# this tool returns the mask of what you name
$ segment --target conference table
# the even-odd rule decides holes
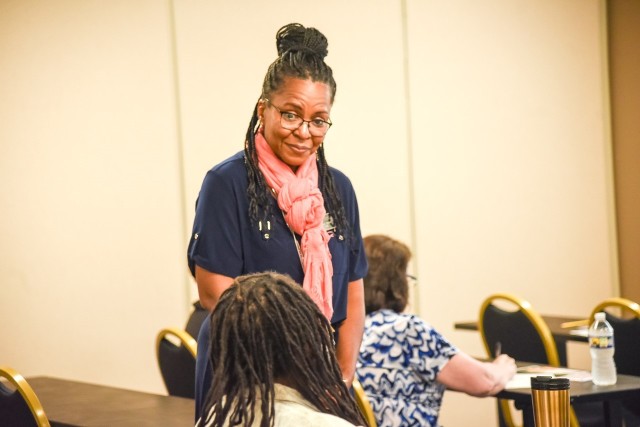
[[[583,318],[570,317],[550,315],[540,315],[548,326],[556,344],[561,366],[567,366],[567,342],[570,341],[588,343],[587,332],[587,320]],[[463,321],[454,323],[454,328],[460,330],[478,331],[478,321]]]
[[[590,381],[571,381],[570,388],[570,399],[572,404],[577,404],[591,402],[603,402],[606,423],[605,427],[621,426],[620,399],[637,399],[640,403],[640,377],[619,374],[616,385],[606,386],[596,386]],[[549,315],[540,315],[548,326],[556,344],[561,366],[567,366],[567,341],[588,343],[587,320],[583,318]],[[504,399],[513,400],[516,408],[522,410],[524,427],[534,427],[531,388],[518,388],[501,391],[496,397]],[[454,329],[463,330],[478,331],[478,321],[463,321],[454,323]],[[526,366],[528,363],[518,363],[519,366]]]
[[[195,400],[185,398],[160,395],[51,377],[28,377],[27,381],[38,397],[52,426],[78,426],[95,427],[99,426],[140,427],[152,426],[175,427],[194,426]]]
[[[570,401],[572,405],[577,404],[591,402],[602,402],[604,411],[605,423],[604,427],[618,427],[622,425],[620,409],[620,400],[624,400],[633,399],[640,402],[640,377],[618,374],[617,383],[609,386],[598,386],[589,381],[570,381]],[[535,427],[531,393],[531,388],[519,388],[517,389],[505,389],[495,396],[504,399],[513,400],[516,408],[522,410],[524,427]]]

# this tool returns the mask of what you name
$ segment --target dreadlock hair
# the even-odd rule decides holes
[[[289,276],[271,272],[239,276],[222,295],[211,316],[211,337],[210,360],[213,370],[213,384],[208,394],[203,415],[206,424],[216,427],[225,425],[251,426],[256,418],[256,404],[262,416],[259,427],[273,426],[275,421],[275,398],[274,383],[279,380],[296,389],[310,402],[322,412],[334,415],[356,424],[364,425],[364,420],[343,381],[335,353],[331,326],[312,300]]]
[[[259,120],[257,113],[258,103],[260,99],[268,99],[273,92],[278,90],[288,78],[308,79],[327,84],[331,91],[331,103],[335,100],[336,85],[331,68],[323,61],[328,53],[328,42],[325,36],[315,28],[307,28],[297,23],[291,23],[279,29],[276,35],[276,42],[278,57],[269,67],[263,81],[262,94],[255,107],[247,131],[244,152],[248,176],[249,214],[252,221],[256,223],[272,215],[269,200],[270,192],[258,165],[258,160],[255,145],[255,134],[258,130]],[[347,235],[350,230],[343,205],[335,187],[335,183],[326,160],[323,143],[317,149],[319,188],[323,195],[326,209],[333,217],[336,229]]]

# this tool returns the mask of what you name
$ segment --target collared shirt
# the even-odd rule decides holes
[[[320,412],[317,408],[308,401],[295,389],[277,383],[274,384],[275,398],[274,405],[275,427],[351,427],[354,425],[347,421],[336,416]],[[259,426],[262,418],[259,402],[256,402],[255,412],[255,419],[252,425]],[[205,427],[209,427],[211,423],[205,425]],[[200,420],[196,425],[200,426]]]
[[[415,315],[401,314],[384,309],[366,315],[365,330],[357,367],[357,376],[369,399],[379,427],[420,426],[438,426],[438,416],[444,392],[446,387],[436,381],[438,374],[458,350],[425,321]]]
[[[273,271],[291,276],[297,283],[303,284],[304,275],[294,236],[285,221],[274,197],[270,199],[272,216],[258,224],[251,222],[249,214],[248,179],[243,151],[239,152],[211,169],[206,175],[198,197],[192,235],[188,249],[188,265],[193,275],[197,265],[211,272],[230,277],[265,271]],[[333,315],[331,321],[339,334],[339,324],[346,318],[349,283],[363,278],[367,272],[367,263],[360,230],[358,204],[352,184],[344,174],[335,168],[330,168],[337,192],[342,202],[350,230],[335,230],[328,244],[333,268]],[[196,418],[204,406],[204,400],[211,383],[211,369],[206,359],[209,343],[208,322],[205,321],[198,337],[198,354],[196,366]]]
[[[303,284],[304,274],[294,237],[285,222],[275,198],[270,199],[272,216],[258,224],[252,224],[249,215],[248,181],[243,152],[239,152],[211,169],[206,175],[198,197],[192,235],[188,250],[188,265],[194,275],[196,264],[209,271],[230,277],[265,271],[274,271],[291,276],[297,283]],[[342,202],[351,230],[337,230],[328,242],[333,269],[333,316],[330,323],[337,324],[346,318],[348,283],[363,278],[367,271],[367,263],[362,241],[356,195],[349,179],[337,169],[330,168],[336,188]]]

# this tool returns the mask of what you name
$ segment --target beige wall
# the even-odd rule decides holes
[[[598,1],[539,2],[447,2],[424,2],[417,0],[408,3],[411,74],[412,135],[414,146],[415,192],[419,262],[418,276],[427,289],[421,290],[420,311],[457,344],[473,354],[484,354],[478,335],[453,330],[453,319],[475,318],[483,298],[495,292],[510,292],[527,299],[541,312],[583,316],[596,301],[615,292],[615,265],[611,217],[606,98],[603,72],[605,61],[600,29],[603,11]],[[453,393],[445,399],[454,407],[491,409],[493,403]],[[460,411],[444,412],[442,425],[466,425],[460,422],[446,422],[452,417],[460,417]],[[586,354],[570,355],[581,360]]]
[[[74,1],[2,1],[0,8],[0,153],[0,281],[2,289],[0,300],[0,363],[10,365],[28,375],[47,374],[136,388],[162,390],[153,348],[155,334],[164,325],[183,324],[188,309],[184,269],[184,239],[180,226],[180,193],[176,144],[175,95],[173,91],[168,6],[154,1],[121,2]]]
[[[453,321],[474,318],[482,298],[497,290],[518,293],[544,313],[583,315],[602,297],[617,294],[617,279],[605,77],[604,14],[601,1],[506,0],[445,2],[366,0],[316,3],[250,2],[250,12],[232,2],[190,1],[109,2],[62,0],[52,3],[0,0],[0,253],[0,280],[4,295],[0,300],[0,364],[11,365],[28,375],[54,375],[163,393],[153,351],[154,334],[164,326],[184,324],[195,289],[185,267],[185,249],[196,196],[203,176],[211,166],[241,149],[244,133],[266,69],[275,56],[274,34],[281,25],[294,21],[320,28],[330,40],[328,61],[337,76],[338,92],[326,145],[329,162],[350,175],[359,196],[363,233],[387,233],[410,243],[416,254],[413,269],[421,281],[412,307],[470,354],[482,354],[479,335],[452,331]],[[458,411],[461,405],[474,408],[473,420],[487,426],[494,418],[493,403],[451,393],[444,401],[443,425],[469,425],[469,411]]]
[[[640,167],[640,123],[637,118],[640,107],[640,51],[640,2],[633,0],[609,0],[608,5],[608,26],[610,59],[609,71],[611,82],[612,128],[615,169],[617,221],[618,225],[618,238],[620,258],[620,274],[621,296],[640,302],[640,214]]]

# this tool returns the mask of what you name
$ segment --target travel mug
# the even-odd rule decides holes
[[[566,378],[555,378],[547,376],[539,376],[531,378],[532,399],[535,425],[537,427],[570,427],[570,399],[569,395],[570,381]]]

